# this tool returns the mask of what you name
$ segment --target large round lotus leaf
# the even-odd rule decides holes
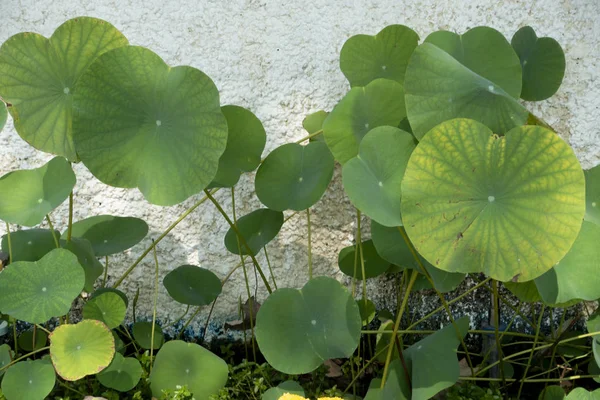
[[[498,72],[507,74],[507,80],[495,76],[496,81],[478,74],[448,53],[431,43],[423,43],[414,51],[407,69],[405,84],[407,114],[414,134],[420,140],[432,128],[442,122],[455,118],[470,118],[482,122],[499,135],[515,127],[523,125],[527,120],[529,113],[518,101],[521,76],[517,57],[513,53],[518,71],[513,68],[500,68]],[[518,87],[507,82],[519,82]],[[486,49],[494,48],[486,44]],[[499,62],[500,67],[504,64]],[[501,82],[504,86],[495,81]]]
[[[365,273],[365,278],[371,278],[379,276],[388,270],[390,266],[390,263],[380,257],[376,250],[372,240],[368,240],[361,243]],[[338,266],[343,273],[351,277],[354,277],[359,280],[363,280],[362,268],[360,254],[356,252],[357,248],[356,244],[343,248],[338,255]]]
[[[218,172],[209,187],[233,187],[238,181],[242,173],[247,172],[251,172],[259,166],[261,160],[261,156],[266,143],[266,132],[260,120],[250,111],[244,108],[237,106],[229,105],[221,108],[222,112],[227,119],[228,129],[228,134],[226,148],[219,160]]]
[[[19,335],[18,340],[18,346],[26,352],[29,352],[43,348],[47,344],[48,335],[42,330],[36,330],[35,335],[35,344],[34,339],[33,330],[27,330]]]
[[[6,370],[2,369],[6,366],[11,362],[13,358],[13,354],[9,345],[7,344],[4,344],[0,345],[0,378],[3,376]]]
[[[50,363],[42,360],[36,360],[34,361],[23,361],[13,365],[6,372],[1,384],[2,394],[9,400],[45,400],[54,387],[56,378],[54,369]]]
[[[310,134],[314,134],[322,130],[324,122],[329,115],[329,113],[323,110],[320,110],[305,117],[302,123],[304,129]],[[324,136],[321,134],[311,138],[310,141],[319,141],[324,142]]]
[[[456,119],[441,124],[432,130],[423,138],[411,157],[402,184],[402,214],[406,231],[419,253],[435,266],[446,271],[459,272],[483,272],[497,280],[528,281],[541,275],[563,258],[574,242],[580,230],[585,209],[585,183],[583,173],[573,150],[558,136],[548,129],[536,126],[519,127],[507,132],[505,137],[498,137],[482,124],[472,120]]]
[[[600,226],[600,165],[597,166],[589,170],[584,171],[586,186],[586,211],[584,219]]]
[[[288,394],[292,394],[303,397],[304,399],[305,393],[303,389],[298,382],[291,380],[280,383],[277,387],[273,387],[269,389],[262,395],[261,400],[279,400],[283,395]]]
[[[252,253],[255,255],[278,234],[283,224],[283,212],[275,211],[268,209],[258,209],[240,218],[237,222],[237,229],[244,238]],[[230,228],[226,234],[224,241],[227,250],[235,254],[239,254],[241,249],[241,253],[245,255],[248,254],[248,250],[241,240],[238,248],[238,239],[235,231]]]
[[[344,188],[354,206],[372,219],[383,225],[393,227],[402,225],[400,210],[401,196],[401,184],[409,158],[416,145],[416,141],[412,135],[397,128],[386,126],[373,129],[364,137],[359,147],[359,154],[344,165],[343,170],[343,182]]]
[[[104,386],[122,392],[126,392],[134,388],[138,383],[142,375],[142,368],[139,361],[135,358],[129,357],[125,358],[119,353],[115,353],[113,360],[109,366],[97,375],[98,381]]]
[[[126,46],[104,54],[93,63],[79,79],[73,101],[77,111],[73,119],[74,140],[77,152],[82,161],[99,180],[112,186],[128,188],[138,187],[148,201],[158,205],[174,205],[206,188],[215,176],[221,156],[226,148],[227,122],[220,108],[218,90],[209,77],[197,69],[185,66],[169,67],[158,55],[142,47]],[[111,90],[106,90],[108,81]]]
[[[120,253],[132,247],[145,238],[148,232],[148,226],[145,221],[138,218],[130,217],[122,217],[107,215],[99,215],[75,222],[72,226],[72,236],[84,239],[90,242],[94,252],[95,256],[100,257]],[[67,230],[61,235],[64,240],[67,236]]]
[[[384,78],[403,83],[406,69],[410,56],[418,44],[419,36],[411,29],[402,25],[389,25],[374,36],[361,34],[353,36],[346,41],[342,48],[340,55],[340,68],[352,86],[364,86],[378,78]]]
[[[547,37],[538,38],[533,28],[526,26],[518,30],[513,37],[511,41],[512,46],[519,57],[522,68],[522,89],[521,96],[524,100],[535,101],[544,100],[555,94],[562,82],[565,70],[565,56],[561,47],[557,41],[551,38]]]
[[[379,255],[390,263],[398,266],[404,269],[414,269],[421,272],[419,263],[415,259],[404,239],[400,231],[405,228],[399,227],[388,227],[381,225],[374,221],[371,221],[371,230],[372,240],[376,250]],[[442,293],[445,293],[456,289],[465,278],[465,273],[448,272],[437,268],[433,266],[426,260],[419,256],[421,262],[430,276],[436,289]],[[432,288],[423,275],[423,278],[419,278],[413,290],[418,290]]]
[[[122,299],[126,306],[127,307],[129,303],[129,301],[126,294],[119,290],[114,288],[106,287],[102,287],[104,288],[99,288],[94,291],[91,296],[91,298],[93,298],[108,292],[117,294]]]
[[[111,362],[115,353],[115,342],[110,330],[104,323],[96,320],[84,320],[74,325],[67,324],[61,325],[54,330],[50,336],[50,356],[57,373],[64,379],[68,381],[76,381],[86,376],[98,373],[107,367]]]
[[[556,265],[541,276],[535,279],[535,283],[543,301],[547,304],[560,304],[569,302],[573,300],[583,300],[592,301],[600,298],[600,277],[598,273],[600,266],[600,226],[590,222],[584,221],[578,236],[568,253]]]
[[[169,294],[174,300],[180,303],[188,305],[199,306],[210,304],[221,292],[221,280],[212,272],[203,268],[191,265],[182,265],[167,274],[164,279],[163,283]]]
[[[256,176],[256,193],[262,203],[273,210],[282,211],[290,209],[298,211],[306,209],[315,204],[322,196],[330,182],[333,175],[334,165],[334,160],[327,146],[321,142],[312,142],[305,146],[294,143],[282,145],[269,154],[258,170]]]
[[[1,132],[7,120],[7,111],[5,103],[4,104],[1,100],[0,102],[0,132]]]
[[[258,312],[255,329],[257,342],[261,351],[271,366],[285,374],[302,374],[311,372],[329,358],[347,358],[357,349],[362,324],[358,306],[348,291],[335,279],[327,277],[318,277],[311,280],[300,290],[286,288],[277,290],[268,297]]]
[[[95,256],[92,246],[86,239],[72,238],[70,242],[61,239],[60,242],[61,247],[71,252],[76,255],[79,263],[83,268],[85,275],[85,284],[84,289],[87,293],[93,291],[95,282],[99,276],[103,273],[104,268]]]
[[[196,400],[207,400],[225,386],[228,378],[228,368],[226,363],[220,358],[206,349],[196,344],[176,340],[166,343],[158,353],[150,377],[151,388],[154,396],[160,398],[163,390],[174,390],[178,387],[186,386]]]
[[[74,255],[65,249],[55,249],[36,262],[29,262],[21,261],[13,263],[2,271],[0,275],[0,312],[30,323],[43,323],[54,317],[62,316],[69,312],[72,302],[80,293],[83,289],[85,276],[83,270]]]
[[[108,51],[128,44],[127,39],[113,26],[105,21],[87,17],[81,17],[67,21],[57,29],[49,39],[34,33],[21,33],[11,37],[0,48],[0,97],[11,105],[9,110],[14,120],[15,128],[22,138],[37,149],[65,157],[72,161],[77,161],[77,156],[73,141],[72,121],[73,107],[73,96],[76,92],[76,85],[81,75],[97,57]]]
[[[583,388],[579,387],[574,389],[566,396],[565,400],[600,400],[600,389],[597,389],[591,392]]]
[[[97,320],[101,321],[111,329],[118,327],[124,320],[126,312],[126,304],[121,297],[117,293],[106,292],[92,298],[83,306],[83,318]]]
[[[76,182],[76,178],[68,161],[61,157],[56,157],[38,169],[16,171],[8,173],[0,178],[0,193],[4,193],[0,198],[0,218],[6,222],[27,226],[33,226],[39,224],[47,214],[63,203],[72,190]]]
[[[343,164],[357,155],[362,138],[372,129],[381,126],[398,126],[400,122],[406,115],[403,86],[399,83],[386,79],[376,79],[365,86],[352,88],[336,106],[325,121],[323,127],[323,133],[327,144],[336,160]]]
[[[11,240],[12,258],[11,262],[22,261],[37,261],[51,251],[56,248],[56,243],[53,234],[51,230],[34,228],[34,229],[21,230],[12,232],[10,236]],[[1,247],[2,251],[8,254],[9,252],[8,239],[7,235],[3,235],[1,242]],[[54,236],[58,239],[60,232],[54,230]]]
[[[162,346],[164,339],[162,328],[158,325],[154,324],[154,341],[152,341],[152,322],[138,322],[134,324],[132,330],[133,336],[138,345],[144,349],[150,349],[151,347],[154,349],[158,349]]]

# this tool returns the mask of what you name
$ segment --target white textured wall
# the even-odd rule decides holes
[[[250,108],[262,121],[269,137],[265,154],[279,145],[303,137],[301,122],[305,115],[319,109],[330,110],[349,88],[338,66],[339,52],[345,40],[357,33],[375,34],[387,25],[400,23],[410,26],[423,38],[432,31],[446,29],[461,33],[476,25],[494,26],[509,38],[522,25],[532,25],[539,36],[552,36],[563,46],[568,61],[565,80],[557,95],[547,101],[528,106],[555,128],[573,146],[585,169],[600,163],[600,0],[506,0],[498,2],[486,0],[453,1],[437,0],[307,0],[177,0],[0,0],[0,43],[18,32],[33,31],[48,36],[66,19],[84,15],[108,20],[124,33],[132,44],[149,47],[172,65],[190,65],[201,69],[213,79],[221,92],[222,104],[235,104]],[[101,184],[80,166],[76,166],[76,219],[98,214],[130,215],[144,218],[152,228],[148,239],[123,256],[111,258],[111,276],[117,275],[133,261],[149,243],[199,197],[195,197],[179,206],[164,208],[148,205],[136,190],[113,189]],[[158,255],[161,265],[161,276],[183,263],[199,264],[223,277],[239,260],[228,254],[222,245],[227,226],[209,203],[185,221],[159,245]],[[337,179],[313,211],[313,250],[317,274],[338,274],[336,261],[339,249],[351,243],[354,215]],[[281,234],[268,248],[279,286],[301,286],[307,278],[306,235],[305,219],[296,216],[285,225]],[[15,132],[10,121],[0,136],[0,175],[15,169],[39,167],[51,157],[31,149]],[[236,318],[238,296],[246,296],[241,270],[227,284],[215,310],[216,326],[224,320]],[[153,264],[149,256],[122,287],[132,294],[138,286],[141,291],[140,312],[150,315]],[[250,177],[244,177],[238,191],[238,216],[259,207]],[[159,318],[168,322],[183,311],[184,307],[173,302],[161,286]],[[66,225],[66,209],[62,207],[54,214],[55,224],[63,230]],[[217,196],[230,211],[229,195],[224,191]],[[205,319],[206,312],[197,319],[198,323]]]

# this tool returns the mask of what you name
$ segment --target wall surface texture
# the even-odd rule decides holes
[[[553,36],[564,48],[567,60],[566,76],[558,94],[546,101],[527,105],[533,112],[551,124],[574,149],[585,169],[600,163],[600,0],[594,0],[388,0],[114,0],[0,0],[0,43],[19,32],[32,31],[48,36],[65,20],[78,16],[93,16],[107,20],[123,32],[132,44],[149,47],[172,65],[192,65],[210,76],[220,90],[222,104],[236,104],[251,109],[264,123],[268,138],[264,156],[279,145],[305,136],[301,123],[307,114],[320,109],[330,110],[350,88],[339,68],[339,52],[346,39],[358,33],[375,34],[389,24],[407,24],[423,38],[435,30],[444,29],[461,33],[480,24],[495,27],[509,38],[521,26],[532,25],[540,36]],[[76,186],[75,220],[97,214],[111,214],[144,218],[150,226],[150,233],[146,240],[123,255],[111,257],[109,277],[113,282],[169,224],[201,196],[195,196],[180,205],[166,208],[149,205],[138,191],[110,188],[97,181],[80,165],[75,165],[78,181]],[[223,240],[228,225],[208,202],[186,219],[158,245],[161,279],[169,271],[182,264],[194,264],[211,269],[222,279],[240,260],[225,250]],[[340,249],[352,243],[355,226],[355,211],[343,193],[338,168],[334,181],[322,200],[312,208],[314,273],[341,277],[337,265],[337,255]],[[279,287],[302,286],[307,278],[307,229],[305,217],[297,214],[286,223],[281,233],[268,247],[270,259]],[[0,175],[16,169],[39,167],[51,157],[32,149],[15,133],[10,120],[0,136]],[[242,271],[238,269],[224,287],[213,314],[212,333],[225,321],[237,318],[238,299],[247,297]],[[139,314],[151,315],[154,263],[148,256],[121,287],[131,294],[140,289]],[[253,192],[253,176],[244,176],[236,192],[237,213],[241,216],[261,206]],[[174,321],[186,308],[172,301],[161,284],[158,317],[164,322]],[[67,221],[67,211],[63,204],[53,215],[57,228],[65,229]],[[390,302],[383,291],[370,286],[371,295],[384,305]],[[230,192],[221,190],[216,197],[231,212]],[[206,319],[209,310],[203,310],[193,324],[198,330]],[[263,299],[265,294],[259,285],[258,298]],[[250,273],[251,286],[254,291],[255,279]]]

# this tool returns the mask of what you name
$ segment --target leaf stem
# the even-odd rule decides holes
[[[73,191],[71,191],[69,195],[69,213],[68,222],[67,239],[67,243],[71,241],[72,235],[73,215],[73,205],[74,201],[73,196]]]
[[[46,214],[46,217],[45,217],[51,231],[52,236],[54,240],[56,247],[56,248],[60,248],[59,240],[58,239],[53,225],[49,216],[49,214]]]
[[[517,396],[517,398],[520,398],[523,387],[532,361],[535,350],[534,350],[537,344],[538,336],[540,332],[541,325],[543,316],[545,309],[545,304],[542,304],[542,306],[538,320],[536,332],[536,336],[534,340],[525,370],[523,374],[523,377],[520,384]]]
[[[7,236],[8,245],[9,257],[9,262],[10,264],[13,260],[12,247],[11,235],[10,226],[8,222],[5,222],[6,226]],[[1,267],[0,270],[2,269]]]
[[[311,280],[313,276],[312,250],[311,245],[312,245],[311,238],[311,227],[310,212],[310,208],[306,208],[307,224],[307,229],[308,235],[307,233],[308,251],[308,270],[309,280]]]
[[[153,253],[155,264],[155,285],[153,310],[152,325],[150,347],[150,358],[151,362],[149,368],[149,372],[152,372],[152,368],[154,359],[154,347],[155,329],[157,309],[158,288],[159,274],[159,266],[156,249],[156,244],[152,247],[153,249]]]

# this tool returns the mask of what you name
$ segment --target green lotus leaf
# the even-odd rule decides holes
[[[152,322],[138,322],[134,324],[132,330],[133,336],[135,340],[141,348],[145,349],[149,349],[153,346],[153,349],[159,349],[163,345],[164,339],[162,329],[159,325],[155,324],[154,327],[154,341],[152,341]]]
[[[33,330],[28,330],[21,333],[18,338],[18,347],[27,352],[31,352],[42,348],[46,346],[48,335],[42,330],[36,330],[35,335],[35,343],[34,340]]]
[[[0,218],[6,222],[27,226],[33,226],[39,224],[45,216],[65,201],[76,183],[76,178],[68,161],[61,157],[55,157],[42,167],[35,169],[10,172],[0,178],[0,193],[5,194],[0,197]]]
[[[196,400],[207,400],[225,386],[228,378],[228,368],[226,363],[214,354],[197,344],[175,340],[166,343],[156,356],[155,363],[149,378],[153,395],[158,398],[162,396],[162,390],[174,390],[178,387],[186,386]]]
[[[364,137],[359,147],[359,154],[344,165],[343,170],[343,182],[344,188],[354,206],[372,219],[383,225],[393,227],[403,225],[400,211],[401,197],[401,184],[409,158],[416,145],[416,141],[412,135],[397,128],[386,126],[373,129]]]
[[[124,358],[120,353],[115,353],[114,357],[110,365],[96,376],[99,382],[105,387],[122,392],[126,392],[132,389],[137,385],[141,378],[143,371],[139,361],[135,358],[131,357]]]
[[[104,288],[99,288],[94,291],[91,296],[91,298],[97,297],[98,296],[104,293],[110,292],[119,295],[125,304],[126,307],[128,307],[129,301],[127,295],[121,291],[117,289],[106,287],[102,287]]]
[[[83,318],[101,321],[111,329],[118,327],[123,321],[125,317],[127,307],[121,296],[115,293],[110,292],[106,292],[89,299],[83,308]]]
[[[432,130],[423,138],[411,157],[402,184],[402,214],[406,232],[420,254],[437,268],[453,272],[483,272],[497,280],[519,282],[531,280],[541,275],[562,259],[571,247],[580,230],[585,210],[585,183],[582,170],[572,149],[557,135],[548,129],[536,126],[519,127],[507,132],[505,137],[499,137],[481,123],[472,120],[456,119],[441,124]]]
[[[363,400],[386,400],[382,397],[383,395],[383,391],[381,388],[381,378],[375,378],[370,381],[369,388]],[[392,398],[403,400],[402,398],[403,394],[401,393],[396,395]],[[393,361],[390,365],[391,368],[393,368]]]
[[[583,300],[592,301],[600,298],[600,279],[597,272],[600,267],[600,226],[590,222],[584,221],[578,236],[568,253],[551,269],[539,277],[535,279],[535,283],[544,303],[551,305],[561,304],[577,300]]]
[[[68,21],[58,27],[49,39],[34,33],[21,33],[11,37],[0,48],[0,97],[11,105],[9,111],[13,118],[16,130],[23,139],[37,149],[65,157],[72,161],[77,161],[77,156],[73,141],[72,119],[73,113],[73,97],[77,90],[76,86],[82,74],[94,60],[107,51],[127,45],[128,41],[115,27],[103,20],[86,17],[79,17]]]
[[[591,169],[584,171],[586,186],[586,211],[584,219],[600,226],[600,165],[598,165]]]
[[[528,303],[539,302],[543,300],[538,290],[535,279],[530,281],[517,283],[513,282],[504,282],[504,286],[514,295],[521,301]]]
[[[329,115],[329,113],[323,110],[321,110],[310,114],[304,118],[302,124],[304,129],[310,134],[315,134],[320,131],[322,132],[324,122]],[[322,134],[309,138],[309,141],[319,141],[324,142],[324,138]]]
[[[376,277],[386,272],[390,268],[390,263],[379,256],[371,239],[366,241],[362,242],[362,249],[365,273],[365,279]],[[362,268],[360,254],[356,252],[357,248],[356,244],[343,248],[338,255],[338,266],[343,273],[358,280],[362,280],[363,278]]]
[[[315,204],[323,195],[332,178],[334,169],[334,159],[326,145],[321,142],[312,142],[305,146],[294,143],[284,144],[270,153],[258,170],[256,176],[256,193],[261,202],[272,210],[281,211],[290,209],[298,211],[306,209]]]
[[[1,389],[3,394],[7,400],[45,400],[54,387],[56,378],[54,369],[51,364],[43,360],[36,360],[34,361],[21,361],[8,368],[2,381]]]
[[[343,164],[357,155],[360,143],[363,138],[370,130],[380,126],[397,126],[406,115],[404,99],[404,87],[399,83],[386,79],[376,79],[365,86],[352,88],[336,106],[325,121],[323,127],[323,132],[325,140],[335,159]]]
[[[85,274],[85,284],[84,289],[87,293],[93,291],[95,282],[99,276],[103,273],[104,269],[103,265],[96,259],[91,243],[85,239],[76,238],[72,238],[70,242],[61,239],[60,242],[61,247],[71,252],[76,255],[79,263],[83,269]]]
[[[230,105],[220,108],[226,118],[228,126],[228,134],[226,147],[224,152],[220,159],[217,173],[209,187],[233,187],[238,181],[242,173],[247,172],[251,172],[259,166],[261,160],[261,156],[266,143],[266,132],[260,120],[250,111],[244,108],[237,106]]]
[[[191,265],[182,265],[171,271],[164,278],[163,283],[169,294],[175,301],[186,305],[199,306],[210,304],[221,292],[221,280],[212,272],[203,268]]]
[[[530,101],[538,101],[547,99],[556,93],[562,82],[565,70],[565,55],[559,43],[554,39],[547,37],[538,38],[533,28],[526,26],[519,29],[514,35],[511,41],[512,46],[519,58],[522,68],[522,87],[521,98]]]
[[[11,232],[11,236],[12,262],[21,261],[37,261],[57,247],[51,230],[34,228],[30,229]],[[8,239],[7,235],[3,235],[1,242],[1,247],[2,251],[8,254],[9,252]],[[60,235],[60,232],[54,230],[54,234],[57,239]]]
[[[57,373],[64,379],[68,381],[76,381],[88,375],[97,374],[107,367],[111,362],[115,353],[115,342],[110,330],[105,324],[100,321],[90,319],[82,321],[76,324],[63,324],[56,328],[50,335],[50,356]]]
[[[0,132],[1,132],[7,120],[7,112],[6,105],[4,102],[0,101]]]
[[[5,268],[0,275],[0,312],[30,323],[43,323],[54,317],[62,316],[69,312],[72,302],[80,293],[83,289],[85,276],[83,270],[74,255],[65,249],[55,249],[36,262],[18,261]]]
[[[304,397],[305,393],[303,389],[298,382],[292,380],[288,380],[279,384],[278,386],[269,389],[262,395],[261,400],[279,400],[283,395],[288,393]]]
[[[237,228],[246,241],[252,253],[255,255],[278,234],[283,224],[283,212],[275,211],[268,209],[258,209],[238,219],[237,224]],[[238,239],[235,231],[230,228],[226,234],[224,241],[227,250],[234,254],[239,254],[241,249],[241,253],[245,255],[248,254],[248,250],[240,240],[238,248]]]
[[[301,290],[287,288],[275,290],[265,301],[258,312],[255,329],[256,339],[261,351],[271,366],[281,372],[288,374],[303,374],[313,371],[325,360],[333,358],[346,358],[357,349],[362,324],[358,306],[348,291],[335,279],[327,277],[318,277],[310,280]]]
[[[96,257],[103,257],[109,255],[120,253],[132,247],[142,241],[146,236],[148,232],[148,226],[145,221],[138,218],[130,217],[122,217],[107,215],[100,215],[87,218],[73,223],[72,228],[72,236],[84,239],[90,242]],[[68,233],[66,230],[61,237],[65,240]]]
[[[559,386],[547,386],[540,394],[538,398],[538,400],[561,400],[565,399],[566,395],[563,389]]]
[[[588,375],[593,375],[596,377],[592,378],[596,383],[600,383],[600,368],[595,361],[596,360],[593,360],[588,363]]]
[[[115,331],[112,331],[112,333],[115,343],[115,351],[118,352],[123,355],[125,352],[127,346],[126,346],[124,342]]]
[[[420,140],[431,129],[440,123],[455,118],[471,118],[483,123],[496,133],[502,134],[515,127],[523,125],[527,120],[529,113],[517,100],[520,92],[521,76],[519,61],[508,43],[506,43],[513,55],[507,58],[496,58],[493,43],[484,42],[481,51],[488,51],[490,56],[481,59],[481,75],[472,67],[457,59],[434,43],[423,43],[414,52],[407,69],[405,84],[407,114],[414,134]],[[481,54],[478,50],[474,56],[467,59],[476,64]],[[489,75],[483,68],[490,68]],[[491,65],[497,63],[496,68]]]
[[[353,36],[346,41],[341,50],[340,57],[340,68],[352,86],[364,86],[377,78],[384,78],[403,83],[406,69],[410,56],[418,44],[419,36],[411,29],[402,25],[391,25],[386,27],[374,36],[361,34]]]
[[[398,266],[402,269],[413,269],[423,273],[401,234],[402,227],[388,227],[381,225],[374,221],[371,221],[371,228],[372,240],[376,250],[381,257],[390,263]],[[429,275],[434,283],[435,288],[441,293],[445,293],[456,289],[465,278],[465,274],[461,273],[449,272],[436,268],[419,255],[420,260]],[[432,288],[428,281],[424,278],[419,278],[413,289],[414,291]]]
[[[597,389],[592,392],[580,387],[574,389],[566,396],[565,400],[600,400],[600,389]]]
[[[374,320],[376,312],[376,308],[374,303],[368,299],[360,299],[356,301],[358,305],[361,317],[363,327],[364,326],[368,325]]]
[[[0,345],[0,377],[1,379],[6,370],[2,369],[4,367],[10,363],[12,362],[13,357],[13,353],[11,350],[10,346],[7,344],[4,344]]]
[[[74,141],[78,155],[94,176],[108,185],[126,188],[137,187],[149,202],[159,205],[174,205],[206,188],[216,175],[220,158],[226,148],[227,122],[221,110],[216,86],[203,72],[188,66],[170,67],[157,55],[144,47],[127,46],[106,53],[96,60],[79,79],[73,101],[77,112],[73,118]]]

